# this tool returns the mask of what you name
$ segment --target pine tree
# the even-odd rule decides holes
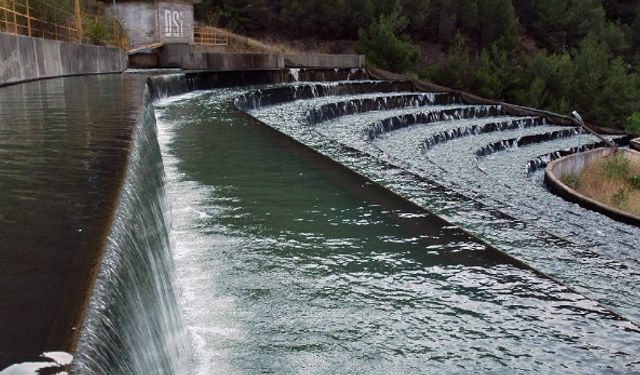
[[[368,61],[377,66],[384,69],[389,69],[400,72],[406,71],[417,61],[420,51],[418,47],[412,43],[410,39],[402,34],[408,26],[408,19],[400,14],[402,10],[400,5],[396,2],[396,7],[388,16],[382,15],[367,28],[359,29],[359,39],[355,47],[356,52],[366,54]]]
[[[496,42],[503,48],[508,49],[512,48],[518,40],[518,31],[519,25],[515,10],[510,0],[480,0],[479,4],[480,38],[480,46],[487,47]]]

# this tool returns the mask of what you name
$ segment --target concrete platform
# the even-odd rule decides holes
[[[235,71],[246,70],[279,70],[289,68],[330,69],[340,68],[342,69],[361,68],[365,67],[365,55],[300,54],[247,53],[238,53],[220,52],[220,47],[216,50],[215,46],[210,47],[181,45],[175,44],[173,45],[166,45],[154,51],[158,58],[157,66],[145,66],[145,67],[168,68],[180,67],[186,70]],[[141,67],[138,62],[143,59],[133,55],[131,67]],[[153,64],[152,60],[144,57],[144,64],[148,65]]]
[[[217,53],[191,51],[182,56],[182,61],[181,68],[188,70],[234,71],[263,70],[280,70],[284,68],[284,61],[282,55],[272,54],[250,53]]]
[[[326,68],[361,68],[365,66],[365,55],[343,55],[321,54],[288,54],[283,55],[285,68],[317,68],[321,69]]]
[[[307,68],[311,69],[360,68],[364,67],[365,59],[365,55],[291,55],[252,53],[226,53],[200,52],[192,49],[189,53],[185,54],[182,59],[182,68],[188,70],[212,70],[217,71],[240,70],[278,70],[288,68]]]

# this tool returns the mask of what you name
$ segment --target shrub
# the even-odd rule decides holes
[[[561,182],[565,185],[575,189],[579,188],[579,181],[578,177],[574,174],[568,174],[561,177]]]
[[[640,134],[640,112],[636,112],[627,117],[627,118],[625,122],[625,130],[630,133],[636,134]]]
[[[89,42],[96,45],[106,45],[110,36],[110,31],[104,20],[99,18],[94,20],[91,20],[85,28],[85,40]]]
[[[620,180],[627,179],[630,174],[631,174],[631,170],[629,161],[621,152],[612,156],[608,157],[604,163],[604,172],[605,176],[611,179],[616,180]]]
[[[408,37],[400,34],[406,29],[408,22],[406,18],[401,16],[399,7],[398,7],[388,16],[382,15],[366,29],[361,28],[358,33],[359,39],[355,47],[356,52],[367,55],[367,60],[379,68],[402,72],[409,70],[415,63],[419,57],[420,51],[419,47],[412,43]]]

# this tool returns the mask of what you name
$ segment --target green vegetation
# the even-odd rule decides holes
[[[640,112],[636,112],[626,118],[625,126],[625,130],[633,134],[640,134]]]
[[[91,20],[86,23],[84,31],[84,39],[93,44],[98,45],[106,45],[111,35],[110,29],[107,25],[108,20],[104,20],[101,18],[97,18]]]
[[[635,154],[624,152],[619,152],[588,165],[576,176],[566,176],[562,178],[562,182],[584,195],[610,206],[629,212],[640,217],[640,158]]]
[[[579,186],[579,182],[577,176],[574,174],[568,174],[561,177],[561,182],[565,185],[566,185],[576,190]]]
[[[401,16],[401,7],[398,5],[389,16],[382,15],[367,28],[361,28],[359,31],[359,40],[355,47],[355,51],[359,53],[366,54],[371,63],[381,68],[404,72],[411,68],[418,59],[420,52],[419,47],[412,43],[408,37],[402,34],[406,29],[409,20],[405,17]]]
[[[623,128],[638,123],[634,113],[640,113],[640,0],[305,0],[203,0],[196,8],[196,18],[255,35],[269,35],[284,39],[310,39],[351,40],[357,51],[368,55],[371,64],[398,72],[407,71],[434,82],[495,99],[561,112],[577,109],[587,121],[600,125]],[[416,45],[423,46],[422,57],[418,59]]]
[[[622,180],[630,176],[630,162],[622,153],[618,153],[614,155],[604,159],[601,164],[602,164],[602,171],[604,175],[609,179],[616,180]]]

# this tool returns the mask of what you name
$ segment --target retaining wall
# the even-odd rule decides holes
[[[579,204],[584,207],[604,214],[616,220],[640,227],[640,218],[629,213],[604,204],[588,197],[576,191],[562,182],[563,177],[569,175],[576,175],[588,165],[596,161],[613,153],[613,149],[606,147],[591,150],[569,155],[552,161],[545,169],[545,180],[549,187],[559,195],[568,200]],[[630,156],[640,158],[640,153],[632,150],[621,150],[618,152],[625,152],[631,154]]]
[[[330,69],[339,68],[360,68],[364,66],[365,62],[365,56],[361,55],[330,55],[326,54],[316,55],[291,55],[256,53],[227,53],[201,52],[191,48],[190,52],[183,55],[181,64],[183,69],[192,70],[211,70],[218,71],[241,70],[278,70],[288,68]]]
[[[287,54],[283,56],[284,60],[284,64],[286,68],[337,68],[359,68],[364,67],[365,61],[365,55],[342,55],[320,54]]]
[[[251,53],[235,54],[237,53],[224,53],[194,52],[192,51],[182,56],[182,68],[190,70],[236,71],[253,70],[279,70],[284,68],[284,63],[281,55],[273,54]]]
[[[25,81],[43,78],[72,75],[123,72],[127,67],[127,54],[118,48],[76,44],[45,39],[23,36],[0,32],[0,86]]]

